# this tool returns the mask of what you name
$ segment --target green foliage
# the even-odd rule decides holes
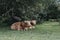
[[[20,21],[23,20],[21,21],[26,20],[36,19],[38,23],[40,23],[44,21],[44,20],[48,20],[50,17],[49,18],[48,14],[53,17],[57,17],[55,16],[53,16],[55,14],[56,15],[56,13],[60,13],[57,9],[57,6],[55,4],[54,6],[55,0],[2,0],[0,3],[0,11],[1,9],[0,14],[0,21],[1,23],[6,21],[6,19],[9,23],[12,22],[15,20],[11,21],[12,17],[12,16],[16,16],[20,18],[22,20],[18,20]],[[54,14],[52,15],[50,15],[52,13]],[[58,15],[59,15],[60,14],[58,14]],[[10,21],[11,22],[9,22],[9,21]]]

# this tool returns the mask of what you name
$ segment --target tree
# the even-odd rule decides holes
[[[47,16],[47,12],[48,13],[50,12],[46,10],[50,10],[47,8],[55,1],[53,0],[2,0],[2,2],[0,2],[1,6],[0,10],[1,8],[0,15],[1,13],[0,18],[2,23],[3,22],[7,20],[10,21],[10,20],[12,16],[16,16],[20,18],[22,20],[27,20],[36,19],[40,24],[41,21],[42,20],[40,19],[45,20]],[[14,21],[14,20],[13,19],[13,21]],[[11,22],[12,22],[12,21],[11,20]],[[9,21],[9,23],[10,23],[10,22]]]

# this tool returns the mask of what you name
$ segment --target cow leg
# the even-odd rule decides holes
[[[28,30],[28,26],[27,28],[26,26],[24,30]]]
[[[17,29],[19,32],[19,30],[23,30],[22,29],[19,25]]]

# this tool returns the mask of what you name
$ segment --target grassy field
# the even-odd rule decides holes
[[[9,26],[7,27],[4,26],[0,27],[0,40],[60,40],[60,27],[58,22],[44,22],[43,24],[37,25],[36,24],[36,28],[31,30],[23,31],[10,30]]]

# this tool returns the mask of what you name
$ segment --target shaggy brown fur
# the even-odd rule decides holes
[[[18,22],[14,23],[11,25],[11,29],[16,30],[26,30],[31,29],[36,27],[33,25],[36,25],[36,20],[32,20],[30,21]]]
[[[31,26],[33,26],[27,23],[29,22],[15,22],[17,23],[13,23],[11,26],[11,29],[16,30],[26,30]]]

